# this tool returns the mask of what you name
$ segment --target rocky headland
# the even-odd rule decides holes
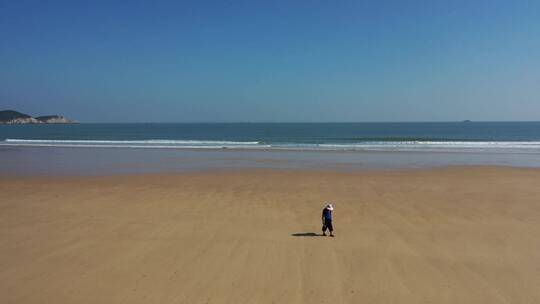
[[[15,111],[11,110],[6,110],[4,111],[0,111],[0,124],[77,124],[78,122],[74,120],[69,119],[59,115],[52,115],[33,117],[29,115]]]

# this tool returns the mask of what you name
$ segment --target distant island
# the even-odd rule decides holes
[[[0,111],[0,124],[78,124],[78,122],[74,120],[68,119],[62,116],[58,115],[52,115],[33,117],[29,115],[15,111],[11,110]]]

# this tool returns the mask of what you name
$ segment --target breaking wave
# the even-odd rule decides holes
[[[342,143],[336,142],[308,143],[282,142],[238,141],[214,140],[167,140],[159,139],[137,140],[85,140],[81,139],[73,140],[17,139],[6,139],[0,143],[3,146],[57,147],[114,148],[149,148],[158,149],[162,148],[177,149],[259,149],[282,150],[308,150],[351,151],[415,151],[438,152],[488,152],[511,153],[540,153],[540,141],[433,141],[425,140],[419,141],[403,140],[363,141]]]

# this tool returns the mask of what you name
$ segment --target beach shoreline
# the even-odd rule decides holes
[[[248,169],[90,176],[0,176],[0,188],[3,198],[0,203],[0,294],[4,303],[94,303],[98,302],[163,303],[271,303],[276,302],[299,303],[391,303],[534,303],[540,301],[538,268],[540,264],[540,206],[540,169],[484,166],[460,166],[428,169],[338,171],[334,170],[294,170]],[[313,236],[320,233],[320,212],[327,201],[334,203],[336,238]]]
[[[407,169],[418,169],[441,168],[452,166],[504,166],[526,168],[540,168],[540,154],[486,153],[434,152],[324,151],[253,151],[224,149],[220,150],[162,149],[98,148],[22,147],[0,147],[0,174],[11,176],[74,176],[87,175],[92,176],[134,174],[152,174],[209,171],[248,170],[252,169],[316,171],[343,171],[352,172],[366,170],[380,170],[387,171]]]

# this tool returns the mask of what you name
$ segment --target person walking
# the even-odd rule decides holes
[[[326,230],[328,229],[331,237],[334,237],[333,233],[332,216],[333,211],[333,207],[331,203],[328,203],[324,208],[322,212],[322,224],[323,224],[322,228],[323,236],[326,236]]]

